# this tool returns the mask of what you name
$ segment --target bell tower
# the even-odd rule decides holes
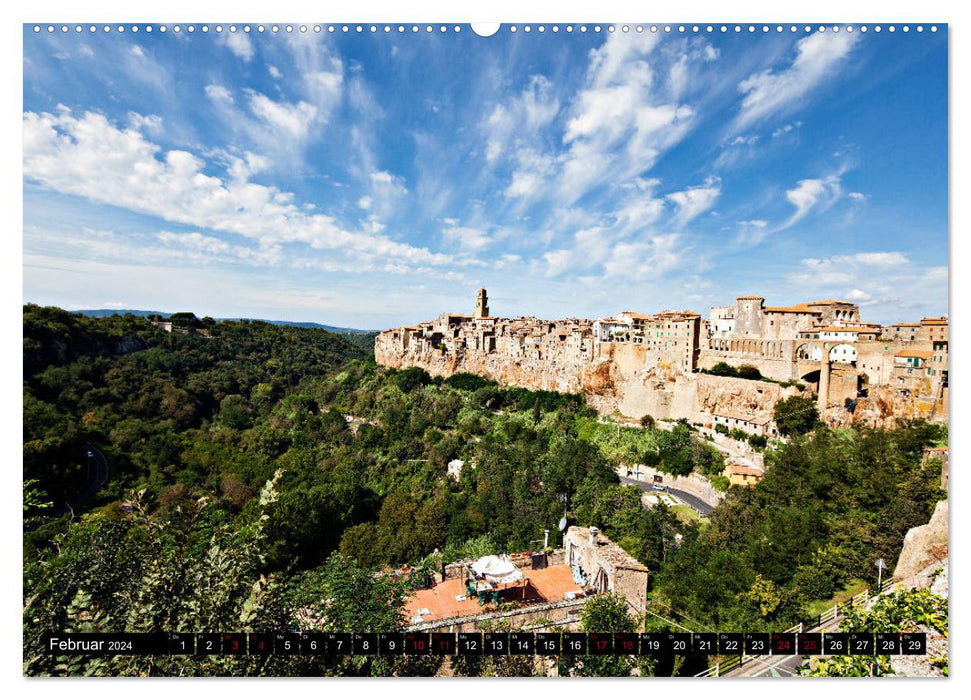
[[[480,288],[477,293],[474,314],[474,318],[479,319],[484,318],[489,316],[489,312],[487,290],[483,288]]]

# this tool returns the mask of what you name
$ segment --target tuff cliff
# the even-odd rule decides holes
[[[608,343],[585,345],[565,339],[561,342],[493,344],[490,340],[456,342],[443,336],[432,342],[407,335],[419,330],[406,327],[380,333],[375,340],[375,357],[378,364],[399,369],[420,366],[434,376],[448,376],[467,371],[502,383],[531,389],[585,394],[590,404],[603,414],[616,412],[635,418],[648,414],[658,418],[684,419],[707,424],[718,420],[730,426],[756,432],[769,431],[773,408],[777,400],[799,392],[794,387],[784,388],[775,383],[684,372],[673,362],[658,358],[642,347]]]

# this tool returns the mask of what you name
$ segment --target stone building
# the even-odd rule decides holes
[[[572,526],[564,534],[565,561],[598,593],[613,593],[623,596],[634,613],[642,613],[646,610],[649,570],[619,546],[600,533],[596,527],[585,528]]]
[[[384,331],[375,340],[376,361],[394,367],[421,366],[434,375],[470,372],[525,388],[584,394],[604,413],[618,411],[631,417],[682,418],[701,424],[732,423],[748,432],[773,436],[772,409],[775,401],[801,391],[814,392],[821,415],[834,422],[864,420],[889,424],[897,417],[921,417],[937,420],[947,419],[948,329],[946,317],[925,318],[919,323],[884,327],[862,321],[856,304],[831,299],[784,306],[767,306],[761,296],[739,296],[733,305],[713,307],[707,320],[692,311],[664,311],[654,314],[626,311],[599,319],[569,318],[552,321],[526,316],[507,318],[490,316],[486,289],[479,289],[472,314],[442,313],[433,321]],[[702,374],[719,363],[754,366],[771,383]]]
[[[764,477],[764,470],[758,467],[733,463],[727,463],[722,475],[729,480],[730,485],[735,486],[754,486]]]

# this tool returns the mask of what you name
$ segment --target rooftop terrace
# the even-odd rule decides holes
[[[480,606],[475,597],[466,598],[464,577],[449,578],[429,588],[416,591],[405,603],[403,610],[406,624],[416,624],[482,613],[495,608]],[[555,564],[543,569],[521,569],[525,580],[500,587],[500,603],[517,602],[524,606],[567,600],[567,593],[574,593],[578,597],[583,594],[582,586],[575,584],[570,567],[564,564]]]

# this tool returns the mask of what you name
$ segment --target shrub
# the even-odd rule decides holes
[[[732,377],[738,376],[734,367],[724,362],[719,362],[707,371],[710,375]]]
[[[763,435],[752,434],[748,437],[748,441],[751,446],[757,449],[761,449],[766,447],[767,443],[767,438]]]
[[[419,367],[411,367],[397,373],[394,380],[403,393],[408,393],[419,387],[428,385],[431,381],[431,377],[427,371]]]
[[[762,378],[761,373],[757,367],[749,364],[743,364],[738,367],[735,374],[740,378],[752,380],[758,380]]]
[[[653,428],[656,423],[655,419],[649,414],[645,414],[640,420],[640,425],[644,428]]]
[[[725,435],[729,435],[729,430],[726,425],[720,424],[716,424],[714,428],[715,432]]]
[[[471,373],[457,373],[447,378],[444,383],[449,386],[458,389],[468,391],[474,391],[487,386],[496,386],[495,382]]]

